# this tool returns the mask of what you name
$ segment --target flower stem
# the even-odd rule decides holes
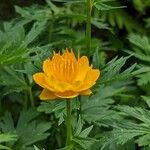
[[[32,87],[28,87],[30,88],[28,89],[30,102],[32,107],[35,107],[33,96],[32,91]]]
[[[28,105],[28,91],[24,91],[24,108],[27,109]]]
[[[91,49],[91,18],[92,4],[91,0],[87,0],[87,14],[86,27],[86,46],[88,53],[88,55]]]
[[[68,146],[68,150],[72,150],[71,142],[72,138],[72,134],[71,123],[71,101],[69,98],[67,101],[66,99],[66,104],[67,116],[66,121],[67,133],[66,146],[67,148]]]

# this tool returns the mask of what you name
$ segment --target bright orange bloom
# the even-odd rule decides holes
[[[97,69],[92,69],[92,64],[90,67],[89,65],[89,61],[87,57],[86,56],[82,56],[81,58],[76,59],[76,58],[72,50],[70,52],[66,49],[62,55],[59,53],[54,53],[54,56],[50,59],[46,59],[43,64],[43,70],[44,72],[35,73],[33,76],[34,79],[37,84],[44,88],[40,95],[40,99],[43,100],[48,100],[58,98],[73,98],[79,95],[89,95],[92,93],[90,89],[96,82],[101,72]]]

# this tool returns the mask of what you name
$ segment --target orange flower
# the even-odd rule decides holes
[[[96,82],[101,72],[97,69],[92,69],[92,64],[90,67],[89,65],[89,61],[87,57],[83,56],[77,60],[72,50],[70,52],[66,49],[62,55],[59,53],[54,53],[54,55],[50,61],[50,59],[46,59],[43,64],[43,70],[44,72],[35,73],[33,76],[34,79],[37,84],[44,88],[40,95],[40,99],[43,100],[48,100],[58,98],[73,98],[79,95],[89,95],[92,93],[90,89]]]

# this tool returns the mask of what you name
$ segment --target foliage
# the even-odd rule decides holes
[[[72,122],[71,126],[73,131],[72,144],[75,150],[93,149],[96,150],[135,150],[139,149],[146,150],[150,148],[150,47],[150,19],[148,15],[150,5],[150,1],[140,0],[123,1],[115,0],[91,0],[92,13],[91,20],[92,29],[91,50],[88,52],[86,48],[85,28],[86,24],[86,1],[82,0],[47,0],[41,5],[34,3],[33,5],[24,7],[15,5],[16,16],[12,20],[0,22],[0,86],[1,90],[0,95],[0,149],[13,150],[53,150],[58,149],[63,150],[67,150],[71,147],[65,147],[66,133],[65,121],[66,117],[66,105],[65,100],[58,99],[57,101],[40,101],[38,96],[41,90],[33,81],[32,76],[33,74],[42,70],[42,62],[47,58],[52,56],[54,50],[57,52],[67,48],[73,48],[77,57],[79,54],[88,56],[91,64],[93,64],[94,68],[99,68],[101,72],[101,76],[92,90],[93,94],[89,96],[80,96],[72,100]]]
[[[0,143],[7,142],[15,141],[17,137],[15,134],[4,133],[6,134],[1,133],[0,136]],[[6,146],[0,144],[0,149],[4,149],[9,150],[10,148]]]
[[[134,138],[136,143],[138,143],[139,146],[145,146],[149,147],[150,142],[149,141],[149,132],[150,128],[149,123],[150,111],[148,110],[136,107],[122,106],[118,106],[117,108],[120,112],[121,110],[121,115],[125,116],[125,119],[124,119],[120,122],[114,125],[115,127],[116,128],[112,131],[110,132],[112,133],[107,135],[112,135],[111,137],[109,136],[107,142],[103,145],[105,146],[110,143],[114,141],[117,141],[117,144],[124,144],[128,141],[129,141]],[[129,118],[132,117],[134,118]]]
[[[45,132],[50,129],[51,125],[50,123],[42,120],[35,120],[35,118],[39,117],[39,113],[36,111],[31,109],[27,111],[22,111],[19,118],[16,127],[13,121],[13,119],[10,113],[6,112],[4,116],[3,118],[2,116],[0,127],[2,132],[11,133],[16,133],[17,137],[10,134],[2,134],[3,137],[2,142],[7,142],[14,141],[11,145],[10,147],[15,150],[20,149],[31,149],[30,145],[31,145],[46,138],[46,137],[50,134]],[[15,137],[15,142],[14,140]]]

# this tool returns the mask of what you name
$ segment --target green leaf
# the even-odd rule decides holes
[[[131,33],[130,35],[129,33],[128,39],[132,45],[133,49],[135,52],[127,51],[125,51],[131,54],[141,60],[146,62],[150,62],[150,42],[148,38],[149,37],[142,35],[144,36],[138,35],[140,34]]]
[[[34,24],[30,31],[29,31],[21,45],[21,47],[26,47],[32,42],[34,42],[32,41],[36,39],[35,38],[43,31],[44,27],[46,24],[47,20],[46,20],[42,22],[38,22],[34,23]]]
[[[136,141],[139,145],[140,146],[149,146],[150,148],[150,133],[148,134],[147,134],[141,137]]]
[[[144,101],[146,102],[150,109],[150,96],[141,96]]]
[[[94,6],[99,10],[104,11],[108,10],[117,9],[123,8],[126,6],[112,6],[108,4],[105,3],[105,1],[96,1],[95,3],[94,1]],[[106,0],[106,2],[107,2],[107,1]]]
[[[122,57],[118,59],[117,58],[117,57],[113,59],[105,65],[106,66],[102,69],[102,73],[101,80],[100,79],[99,84],[103,84],[117,82],[129,79],[130,78],[133,76],[134,76],[134,74],[133,70],[135,69],[136,65],[137,64],[133,64],[133,65],[122,72],[120,74],[121,69],[125,64],[129,57]]]
[[[141,85],[139,86],[144,85],[145,85],[150,83],[150,77],[149,79],[150,75],[150,72],[146,72],[148,73],[144,73],[136,76],[139,78],[138,81],[138,85]]]
[[[23,149],[23,147],[25,148],[29,148],[30,145],[34,144],[39,141],[41,141],[49,136],[49,133],[47,132],[51,127],[51,123],[46,121],[38,120],[39,114],[38,112],[33,109],[29,109],[31,110],[25,111],[25,110],[21,112],[20,116],[15,129],[13,131],[15,131],[16,130],[17,140],[12,146],[12,149],[14,150]],[[13,127],[7,127],[9,123],[12,119],[10,119],[10,116],[11,115],[5,115],[1,122],[2,126],[2,130],[4,130],[6,132],[12,132],[12,128],[13,130],[14,125],[12,124]],[[5,118],[8,116],[9,118],[9,119]]]
[[[7,142],[9,142],[17,140],[17,136],[15,134],[5,133],[0,133],[0,143]]]
[[[93,125],[83,130],[79,135],[81,137],[86,138],[89,134],[91,131],[93,127]]]
[[[117,109],[124,113],[121,115],[131,116],[130,120],[126,120],[126,119],[119,123],[118,122],[113,132],[114,137],[112,138],[116,139],[118,144],[123,144],[130,140],[131,139],[135,138],[137,139],[136,141],[140,147],[142,144],[142,142],[144,146],[148,146],[150,144],[149,140],[150,122],[150,111],[148,110],[136,107],[122,106],[118,106]]]
[[[81,133],[83,125],[82,121],[81,116],[79,116],[78,121],[75,127],[74,131],[74,135],[77,136]]]
[[[34,150],[41,150],[36,146],[34,145]],[[42,150],[44,150],[43,148]]]
[[[34,145],[34,149],[37,150],[41,150],[39,148]]]
[[[4,31],[0,31],[0,62],[1,68],[3,65],[7,65],[23,62],[27,59],[25,56],[25,49],[21,48],[20,47],[21,44],[25,37],[25,31],[22,24],[21,26],[20,23],[14,23],[13,21],[8,23],[4,23]]]
[[[58,2],[62,2],[73,3],[84,2],[84,0],[53,0],[51,1]]]
[[[0,144],[0,149],[5,150],[12,150],[8,147],[4,146]]]
[[[147,124],[148,125],[150,125],[150,111],[149,110],[136,107],[133,108],[128,106],[119,106],[118,109],[122,111],[123,112],[124,112],[130,116],[131,116]]]
[[[104,5],[104,9],[106,9],[106,12],[105,10],[100,12],[100,13],[102,16],[101,18],[106,22],[107,22],[113,27],[115,27],[121,29],[125,28],[128,32],[136,31],[141,33],[145,32],[142,30],[144,30],[142,26],[131,16],[131,14],[130,16],[126,10],[128,9],[120,9],[121,8],[123,8],[119,5],[123,4],[121,2],[117,0],[118,1],[114,1],[112,6],[110,5],[110,1],[108,4]],[[100,4],[99,8],[103,10],[102,6]],[[114,10],[113,8],[114,6]],[[119,9],[117,8],[119,7]],[[107,10],[108,8],[108,12]]]
[[[9,67],[5,66],[6,67],[1,68],[0,72],[1,76],[0,74],[0,79],[1,83],[0,84],[4,86],[10,90],[6,90],[4,93],[3,91],[3,95],[5,95],[15,92],[20,92],[27,89],[28,86],[25,80],[23,75],[22,74],[17,72],[13,67]]]
[[[17,135],[16,134],[8,133],[0,133],[0,143],[6,142],[4,143],[15,142],[17,139]],[[0,149],[12,150],[8,147],[0,144]]]

